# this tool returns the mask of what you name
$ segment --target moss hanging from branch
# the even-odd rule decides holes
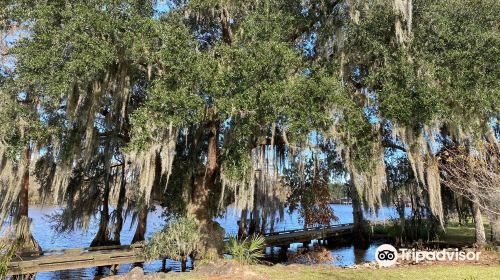
[[[442,203],[440,174],[439,172],[438,161],[432,150],[433,135],[434,130],[426,126],[423,131],[419,131],[415,132],[407,127],[399,126],[395,126],[393,130],[393,137],[396,139],[400,139],[407,145],[406,153],[411,167],[417,183],[414,190],[414,195],[421,195],[419,189],[423,189],[427,191],[428,197],[427,195],[428,206],[433,215],[437,218],[442,226],[444,216]],[[430,141],[426,141],[424,137],[424,131],[425,131]]]
[[[351,179],[353,182],[358,194],[362,197],[366,211],[369,209],[377,213],[382,204],[382,200],[381,195],[387,184],[387,178],[385,168],[384,153],[384,149],[379,142],[372,143],[372,157],[369,162],[367,170],[360,171],[356,166],[356,163],[352,161],[350,157],[346,158],[347,167],[351,175]]]
[[[287,189],[281,182],[279,173],[279,169],[284,160],[285,154],[274,145],[262,145],[252,149],[250,158],[248,157],[249,162],[248,166],[241,171],[236,171],[242,166],[234,166],[228,170],[225,164],[221,170],[221,183],[224,191],[221,195],[221,200],[224,196],[225,189],[233,191],[235,208],[239,210],[250,209],[248,210],[259,209],[265,209],[271,213],[275,213],[287,199]]]
[[[429,156],[426,166],[426,179],[427,187],[429,202],[429,207],[431,211],[438,219],[442,227],[444,226],[443,222],[444,214],[443,209],[443,205],[441,193],[441,183],[438,162],[437,158],[434,156]]]
[[[173,127],[172,121],[165,132],[163,141],[159,141],[153,144],[150,144],[146,150],[133,150],[126,156],[126,160],[129,164],[128,168],[128,177],[130,183],[137,186],[140,193],[144,194],[145,202],[148,205],[150,200],[155,181],[158,179],[156,175],[156,162],[158,155],[161,160],[161,176],[165,177],[166,182],[164,188],[168,185],[169,178],[172,172],[172,166],[175,154],[176,142],[178,134],[178,129]]]
[[[2,225],[9,216],[16,211],[19,206],[18,203],[18,198],[20,193],[22,189],[22,182],[21,177],[24,172],[24,164],[19,164],[13,165],[9,159],[4,158],[3,161],[4,161],[2,170],[0,173],[0,194],[2,195],[0,213],[0,225]]]
[[[411,38],[412,31],[412,27],[413,7],[412,0],[393,0],[393,9],[397,16],[395,23],[395,34],[399,44],[403,44],[408,42]]]

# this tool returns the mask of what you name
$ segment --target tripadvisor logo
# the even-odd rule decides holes
[[[383,244],[376,249],[375,255],[375,259],[380,266],[383,267],[389,267],[395,264],[396,264],[397,258],[397,252],[396,248],[389,244]]]
[[[418,251],[414,249],[399,249],[399,255],[401,260],[415,261],[417,263],[423,261],[478,261],[480,257],[481,252],[470,251],[468,252],[460,251],[457,249],[452,249],[436,251]],[[395,265],[398,258],[398,250],[390,244],[383,244],[376,249],[375,255],[375,259],[381,267],[389,267]]]

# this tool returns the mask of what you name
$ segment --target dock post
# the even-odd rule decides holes
[[[113,265],[111,265],[110,268],[110,275],[116,275],[118,272],[119,265],[115,264]]]
[[[279,257],[280,260],[283,261],[287,261],[288,258],[287,255],[288,248],[291,246],[288,244],[286,245],[284,245],[280,246]]]
[[[326,237],[326,242],[328,245],[332,245],[336,242],[334,242],[334,238],[333,237],[329,237],[327,239]]]
[[[161,271],[163,272],[167,272],[166,267],[166,258],[163,258],[162,261],[162,267]]]

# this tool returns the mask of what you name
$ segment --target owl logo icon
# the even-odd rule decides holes
[[[383,267],[388,267],[392,266],[396,264],[397,258],[397,252],[396,248],[389,244],[383,244],[376,249],[375,255],[375,259],[380,266]]]

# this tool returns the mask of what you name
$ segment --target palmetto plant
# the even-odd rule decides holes
[[[265,239],[261,236],[255,235],[245,239],[239,239],[236,237],[230,237],[227,247],[228,250],[233,259],[242,264],[255,264],[259,262],[259,259],[263,257],[263,250],[265,247]]]

